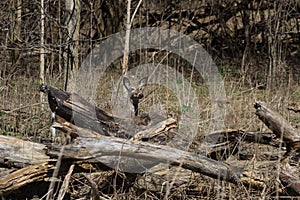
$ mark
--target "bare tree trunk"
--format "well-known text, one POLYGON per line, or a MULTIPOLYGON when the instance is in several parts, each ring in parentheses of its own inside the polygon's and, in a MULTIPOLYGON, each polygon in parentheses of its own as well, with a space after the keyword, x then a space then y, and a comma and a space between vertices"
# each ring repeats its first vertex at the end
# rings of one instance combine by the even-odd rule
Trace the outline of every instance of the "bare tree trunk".
POLYGON ((128 70, 128 64, 129 48, 130 31, 131 27, 130 18, 131 3, 131 0, 128 0, 127 3, 127 8, 126 25, 125 24, 126 29, 125 42, 124 49, 124 53, 122 65, 122 74, 126 74, 128 70))
MULTIPOLYGON (((63 39, 62 33, 62 29, 60 28, 58 29, 59 35, 59 51, 58 64, 59 74, 63 73, 62 72, 62 59, 63 61, 62 56, 62 37, 63 39)), ((57 18, 58 20, 58 24, 61 24, 61 0, 58 0, 58 14, 57 18)))
POLYGON ((142 2, 142 0, 140 0, 136 8, 135 9, 133 14, 131 18, 131 11, 130 13, 131 7, 131 0, 128 0, 127 5, 127 10, 126 23, 125 28, 126 26, 125 44, 124 49, 124 53, 122 67, 122 74, 126 74, 128 70, 128 63, 129 49, 130 31, 133 21, 134 18, 142 2))
POLYGON ((22 11, 22 0, 17 0, 16 5, 14 0, 12 0, 11 4, 12 6, 12 10, 14 10, 16 11, 12 13, 12 17, 11 21, 16 24, 11 25, 12 29, 10 30, 11 36, 12 47, 14 48, 12 51, 11 58, 12 64, 13 66, 17 64, 19 60, 20 51, 19 50, 19 46, 16 44, 20 41, 21 35, 22 17, 21 19, 22 11))
MULTIPOLYGON (((45 31, 44 20, 45 16, 44 9, 44 0, 41 0, 41 24, 40 41, 40 82, 43 83, 44 83, 45 79, 44 81, 45 70, 44 72, 45 61, 45 57, 44 40, 44 35, 45 31)), ((43 95, 41 94, 40 94, 40 100, 42 103, 43 99, 43 95)))
MULTIPOLYGON (((75 77, 76 77, 78 72, 79 66, 79 39, 80 17, 80 13, 81 7, 80 0, 67 0, 65 3, 65 8, 67 15, 66 20, 66 24, 68 32, 68 43, 69 47, 68 52, 65 53, 65 63, 66 69, 67 67, 69 71, 65 71, 66 80, 70 79, 71 80, 75 77), (73 66, 71 70, 70 66, 73 66), (69 76, 71 77, 66 77, 69 76)), ((67 85, 67 80, 66 83, 67 85)))
POLYGON ((80 17, 81 5, 80 0, 75 0, 75 11, 74 15, 75 25, 74 29, 75 28, 74 32, 73 41, 75 40, 74 55, 74 71, 76 75, 77 75, 79 67, 79 48, 80 30, 80 25, 81 15, 80 17))
POLYGON ((17 12, 16 10, 17 14, 16 25, 16 29, 15 33, 16 31, 15 39, 19 40, 21 37, 21 29, 22 17, 21 19, 22 15, 22 0, 17 0, 17 12))
MULTIPOLYGON (((242 83, 245 84, 245 79, 247 75, 248 67, 248 62, 250 39, 250 35, 249 30, 250 32, 250 26, 249 17, 250 17, 248 8, 246 8, 243 13, 243 24, 245 28, 244 31, 245 42, 243 55, 242 58, 241 68, 242 74, 242 83)), ((246 2, 245 6, 245 8, 247 4, 248 5, 246 2)))
POLYGON ((273 7, 274 14, 272 14, 272 11, 270 7, 268 9, 268 31, 269 29, 268 38, 268 46, 269 52, 268 50, 269 58, 269 70, 267 82, 268 83, 267 87, 271 90, 275 87, 276 87, 277 81, 280 77, 276 76, 279 75, 279 68, 278 64, 280 63, 279 60, 278 53, 280 52, 281 40, 278 34, 281 22, 280 20, 282 12, 282 5, 280 1, 274 1, 274 9, 273 7))

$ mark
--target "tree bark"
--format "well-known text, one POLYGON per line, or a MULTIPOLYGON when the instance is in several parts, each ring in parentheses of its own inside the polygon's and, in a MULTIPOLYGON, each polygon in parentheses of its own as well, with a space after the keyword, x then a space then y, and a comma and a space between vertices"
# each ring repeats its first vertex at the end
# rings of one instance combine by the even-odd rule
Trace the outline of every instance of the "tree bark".
POLYGON ((0 196, 9 194, 10 193, 28 184, 36 181, 40 181, 49 176, 50 171, 54 169, 54 166, 50 164, 47 162, 43 162, 38 164, 25 167, 14 172, 4 177, 0 177, 0 196))
POLYGON ((256 109, 256 114, 259 118, 261 120, 265 123, 268 128, 272 130, 275 135, 279 138, 282 138, 284 142, 286 142, 290 144, 294 144, 300 141, 300 132, 289 124, 289 122, 281 116, 281 115, 274 111, 269 108, 266 103, 262 102, 256 102, 254 106, 256 109))
MULTIPOLYGON (((45 21, 44 0, 41 0, 41 6, 40 10, 41 14, 41 22, 40 43, 40 82, 41 84, 45 82, 45 51, 44 47, 45 27, 45 21)), ((44 95, 40 94, 40 102, 43 102, 43 96, 44 95)))

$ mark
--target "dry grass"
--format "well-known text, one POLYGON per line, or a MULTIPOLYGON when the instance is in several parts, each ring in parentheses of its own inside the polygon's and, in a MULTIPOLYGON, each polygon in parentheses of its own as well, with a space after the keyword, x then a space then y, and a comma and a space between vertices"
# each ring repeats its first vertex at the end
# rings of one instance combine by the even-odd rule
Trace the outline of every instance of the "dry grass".
POLYGON ((48 108, 47 104, 39 103, 39 98, 38 87, 39 83, 33 78, 24 77, 20 76, 13 79, 6 83, 3 80, 1 83, 1 102, 2 102, 0 114, 1 114, 0 122, 1 128, 1 133, 5 135, 10 135, 22 137, 30 137, 34 136, 37 137, 41 134, 44 134, 48 132, 50 123, 50 118, 46 111, 48 108))

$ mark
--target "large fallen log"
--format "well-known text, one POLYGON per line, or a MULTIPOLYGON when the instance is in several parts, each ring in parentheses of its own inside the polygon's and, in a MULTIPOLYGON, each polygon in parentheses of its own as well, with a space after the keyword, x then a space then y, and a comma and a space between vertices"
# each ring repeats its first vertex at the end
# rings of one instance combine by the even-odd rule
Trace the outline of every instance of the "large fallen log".
POLYGON ((267 127, 273 131, 273 132, 278 138, 282 138, 284 142, 286 142, 292 145, 300 141, 300 132, 289 124, 289 122, 285 119, 278 113, 269 108, 264 102, 256 102, 254 106, 256 109, 256 114, 259 118, 261 120, 265 123, 267 127))
MULTIPOLYGON (((182 166, 182 167, 193 171, 198 172, 213 178, 231 182, 236 184, 240 183, 240 178, 243 170, 241 169, 231 167, 227 164, 210 159, 205 157, 166 146, 137 141, 132 141, 120 138, 98 135, 97 137, 89 138, 77 138, 75 143, 65 146, 64 151, 62 151, 60 146, 47 147, 47 151, 40 151, 41 147, 45 146, 41 144, 36 144, 37 148, 33 148, 29 151, 24 150, 28 148, 22 144, 23 140, 18 139, 6 136, 1 136, 2 140, 10 143, 15 140, 16 144, 15 146, 16 150, 10 155, 5 156, 7 162, 13 162, 14 159, 19 160, 34 154, 42 154, 39 164, 35 164, 25 159, 24 161, 24 165, 33 164, 33 165, 17 170, 7 176, 0 177, 0 194, 5 195, 19 188, 20 187, 35 181, 40 181, 47 177, 51 178, 54 165, 48 163, 50 155, 53 161, 61 155, 63 160, 76 162, 77 161, 87 161, 90 163, 103 163, 111 167, 115 167, 119 169, 115 164, 116 159, 121 158, 120 162, 126 161, 123 164, 137 164, 135 163, 130 163, 133 159, 139 163, 143 163, 146 159, 148 166, 153 166, 159 163, 166 163, 170 165, 182 166), (127 158, 133 158, 128 160, 127 158)), ((92 130, 82 130, 84 129, 76 126, 76 131, 83 132, 92 130)), ((66 171, 69 169, 61 169, 61 171, 66 171)), ((67 130, 70 131, 70 126, 67 130)))
POLYGON ((107 135, 111 135, 111 132, 119 129, 118 126, 114 122, 114 118, 106 112, 102 110, 91 104, 83 98, 75 93, 71 93, 58 89, 54 87, 42 84, 39 89, 43 92, 48 95, 48 101, 51 111, 65 120, 74 124, 81 127, 90 129, 95 131, 99 134, 107 135))
MULTIPOLYGON (((56 127, 68 134, 72 133, 77 134, 81 137, 94 137, 99 138, 98 134, 120 136, 120 134, 111 134, 111 131, 120 130, 120 127, 118 123, 114 124, 111 117, 101 110, 92 105, 81 97, 75 94, 66 93, 50 86, 41 85, 41 91, 47 93, 51 110, 54 111, 54 107, 56 113, 66 120, 60 125, 56 125, 56 127), (73 113, 79 115, 83 113, 81 118, 83 124, 76 123, 75 127, 67 121, 75 124, 73 120, 74 118, 73 113), (94 123, 101 124, 101 130, 89 125, 94 123), (94 118, 90 118, 95 110, 98 114, 94 118), (89 121, 86 125, 84 121, 89 121), (112 123, 115 128, 111 128, 112 123), (67 115, 63 113, 67 111, 67 115)), ((283 132, 279 131, 281 124, 278 128, 278 122, 282 123, 284 120, 280 115, 267 108, 263 103, 258 102, 254 105, 257 110, 257 114, 263 122, 265 122, 270 129, 278 136, 283 132)), ((135 133, 128 133, 128 130, 136 130, 135 128, 127 129, 126 128, 121 131, 125 135, 133 136, 133 140, 145 140, 157 135, 156 131, 151 129, 137 134, 135 133)), ((109 152, 107 156, 120 156, 120 154, 135 158, 136 155, 131 155, 130 146, 132 145, 135 152, 136 150, 133 143, 128 144, 124 143, 129 150, 129 152, 124 151, 124 149, 115 151, 109 147, 107 152, 109 152)), ((89 143, 89 151, 93 152, 93 156, 99 157, 99 152, 94 152, 95 149, 103 148, 104 150, 109 143, 103 142, 98 144, 95 140, 91 142, 85 141, 87 146, 89 143)), ((298 137, 292 128, 287 125, 282 129, 288 133, 284 136, 284 141, 287 142, 296 141, 298 137)), ((160 157, 153 157, 152 152, 146 151, 149 157, 143 154, 139 154, 138 158, 143 158, 147 160, 147 158, 155 158, 156 160, 160 161, 160 157)), ((102 155, 102 162, 110 165, 110 167, 116 158, 115 157, 103 159, 104 152, 100 151, 102 155)), ((215 173, 207 172, 204 170, 200 172, 214 177, 215 173)), ((110 141, 118 147, 119 146, 117 141, 110 141)), ((109 140, 118 140, 118 138, 109 138, 109 140)), ((136 162, 131 162, 132 166, 136 165, 136 162)), ((142 165, 147 165, 147 162, 142 162, 142 165)), ((221 176, 226 178, 226 173, 221 176)), ((230 181, 230 179, 225 178, 224 180, 230 181)), ((102 137, 101 140, 106 141, 102 137)), ((81 156, 77 155, 77 159, 81 156)), ((128 165, 127 161, 124 165, 128 165)), ((121 119, 115 118, 114 119, 119 120, 121 119)), ((121 161, 117 164, 120 165, 121 161)), ((164 157, 163 161, 166 161, 164 157)))
MULTIPOLYGON (((237 168, 233 168, 224 163, 213 160, 206 157, 163 145, 158 145, 145 142, 136 141, 123 139, 121 138, 98 135, 97 137, 87 138, 80 138, 73 144, 68 145, 63 153, 64 158, 89 159, 96 159, 107 165, 118 169, 134 167, 138 171, 137 163, 143 170, 147 169, 147 165, 153 166, 159 163, 167 163, 171 165, 177 165, 190 170, 201 173, 210 177, 234 183, 239 183, 239 178, 243 170, 237 168), (84 151, 78 151, 78 148, 86 150, 84 151), (134 157, 135 161, 129 159, 134 157)), ((69 124, 60 125, 60 130, 67 132, 77 132, 82 135, 83 134, 96 135, 93 131, 89 130, 69 124)), ((54 151, 49 150, 48 155, 58 155, 58 149, 54 149, 54 151)))
MULTIPOLYGON (((39 88, 41 92, 43 92, 48 95, 48 100, 51 111, 64 120, 73 124, 79 127, 86 128, 94 131, 98 134, 109 136, 115 136, 123 138, 130 138, 134 136, 138 131, 145 130, 149 127, 144 126, 140 126, 140 124, 138 123, 145 124, 149 117, 148 115, 137 116, 133 120, 129 119, 122 119, 117 116, 113 116, 109 113, 105 111, 100 109, 83 98, 75 93, 70 93, 51 86, 46 85, 42 84, 39 88), (130 135, 127 134, 130 129, 132 133, 130 135), (132 130, 136 131, 134 132, 132 130)), ((155 118, 160 119, 161 117, 157 116, 151 119, 152 126, 160 121, 155 120, 155 118)))

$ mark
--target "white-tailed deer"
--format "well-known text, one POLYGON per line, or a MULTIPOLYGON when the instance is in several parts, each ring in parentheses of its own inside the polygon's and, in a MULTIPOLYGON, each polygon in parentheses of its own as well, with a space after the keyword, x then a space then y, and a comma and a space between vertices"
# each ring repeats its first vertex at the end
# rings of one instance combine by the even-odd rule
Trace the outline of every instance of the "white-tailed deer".
POLYGON ((148 79, 148 77, 145 77, 141 79, 138 83, 138 86, 136 87, 131 86, 129 79, 126 77, 123 78, 123 83, 125 87, 128 92, 129 97, 130 101, 133 106, 134 116, 137 116, 138 114, 138 108, 139 100, 143 98, 144 96, 142 92, 143 87, 146 85, 147 85, 148 79))

